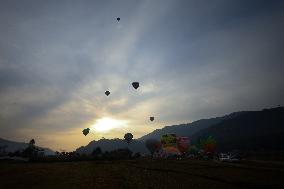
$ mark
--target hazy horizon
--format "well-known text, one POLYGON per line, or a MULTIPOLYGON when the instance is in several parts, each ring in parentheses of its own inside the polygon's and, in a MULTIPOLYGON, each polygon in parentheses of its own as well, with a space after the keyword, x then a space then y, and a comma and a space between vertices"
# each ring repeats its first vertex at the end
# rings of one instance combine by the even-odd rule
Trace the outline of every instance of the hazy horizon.
POLYGON ((188 123, 199 119, 220 116, 237 111, 259 110, 284 104, 284 73, 284 56, 283 52, 284 42, 284 1, 276 0, 270 1, 220 0, 214 1, 177 0, 164 0, 152 1, 148 0, 96 1, 85 0, 79 1, 38 1, 2 0, 0 9, 0 138, 27 143, 33 137, 36 141, 36 145, 57 149, 73 150, 94 140, 102 138, 122 138, 126 132, 131 132, 137 138, 164 126, 173 124, 188 123), (140 81, 140 87, 136 90, 130 85, 134 81, 140 81), (91 129, 90 134, 85 137, 81 131, 87 127, 91 129), (149 116, 155 116, 155 121, 149 121, 149 116), (107 89, 110 93, 109 97, 104 94, 107 89), (122 18, 118 23, 117 17, 122 18))

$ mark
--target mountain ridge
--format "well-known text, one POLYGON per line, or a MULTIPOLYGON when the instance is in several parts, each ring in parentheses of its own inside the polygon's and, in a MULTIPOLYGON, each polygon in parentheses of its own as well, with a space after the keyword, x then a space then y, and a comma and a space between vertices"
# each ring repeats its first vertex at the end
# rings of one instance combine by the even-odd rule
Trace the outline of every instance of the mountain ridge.
MULTIPOLYGON (((104 151, 111 151, 120 148, 128 148, 135 153, 138 152, 145 154, 149 153, 145 145, 145 141, 150 138, 160 139, 161 135, 170 133, 179 136, 189 136, 192 143, 196 143, 201 138, 207 137, 211 135, 216 138, 218 149, 223 150, 239 149, 242 150, 265 150, 269 149, 284 150, 284 138, 282 137, 284 134, 284 107, 278 107, 276 108, 265 109, 258 111, 243 111, 235 112, 219 117, 198 120, 191 123, 168 126, 156 130, 132 141, 129 145, 122 139, 106 139, 94 140, 90 142, 85 146, 82 146, 76 149, 76 153, 86 154, 90 154, 95 148, 100 147, 104 151)), ((23 149, 27 147, 28 143, 15 142, 0 138, 0 146, 7 145, 9 150, 6 151, 15 151, 19 149, 23 149)))
POLYGON ((194 133, 198 132, 198 131, 219 123, 224 120, 232 118, 248 112, 250 111, 238 111, 240 112, 235 112, 222 116, 204 119, 197 120, 190 123, 179 124, 179 125, 166 126, 161 129, 157 129, 152 132, 145 135, 137 139, 140 140, 144 141, 149 138, 160 139, 160 138, 163 134, 167 134, 170 133, 175 134, 179 136, 184 136, 191 137, 194 133))
POLYGON ((278 108, 265 109, 258 111, 252 111, 242 114, 231 119, 228 119, 221 122, 208 128, 199 131, 192 136, 192 140, 196 142, 201 138, 212 136, 216 139, 217 143, 218 150, 224 151, 233 149, 248 150, 284 150, 284 107, 276 107, 278 108))

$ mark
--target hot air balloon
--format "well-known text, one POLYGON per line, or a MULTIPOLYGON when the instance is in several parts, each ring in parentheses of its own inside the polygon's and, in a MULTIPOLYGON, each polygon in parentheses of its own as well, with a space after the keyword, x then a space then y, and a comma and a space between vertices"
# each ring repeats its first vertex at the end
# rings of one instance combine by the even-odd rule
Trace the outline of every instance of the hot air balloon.
POLYGON ((154 117, 150 117, 150 121, 154 121, 154 117))
POLYGON ((111 93, 109 91, 105 91, 105 95, 107 96, 111 93))
POLYGON ((147 139, 145 143, 145 144, 147 148, 150 152, 152 157, 153 157, 154 152, 159 151, 161 148, 161 142, 159 140, 153 139, 147 139))
POLYGON ((177 146, 176 141, 177 141, 176 139, 176 135, 174 134, 166 134, 161 136, 161 141, 163 148, 170 146, 176 147, 177 146))
POLYGON ((82 132, 85 136, 89 133, 90 129, 88 128, 84 129, 82 132))
POLYGON ((124 136, 125 141, 129 144, 131 141, 133 137, 134 136, 130 133, 126 133, 124 136))
POLYGON ((209 153, 207 152, 212 153, 214 153, 216 149, 216 141, 212 136, 208 136, 210 137, 204 139, 200 139, 200 143, 199 141, 201 149, 205 151, 203 152, 209 153))
POLYGON ((118 16, 117 19, 118 23, 120 20, 120 18, 118 16))
POLYGON ((190 142, 188 137, 177 137, 177 146, 180 152, 183 153, 187 152, 189 147, 190 142))
POLYGON ((132 82, 132 85, 136 90, 139 86, 139 82, 132 82))
POLYGON ((169 147, 166 147, 163 149, 165 153, 166 153, 168 157, 171 156, 176 156, 181 155, 181 152, 176 148, 171 146, 167 146, 169 147))

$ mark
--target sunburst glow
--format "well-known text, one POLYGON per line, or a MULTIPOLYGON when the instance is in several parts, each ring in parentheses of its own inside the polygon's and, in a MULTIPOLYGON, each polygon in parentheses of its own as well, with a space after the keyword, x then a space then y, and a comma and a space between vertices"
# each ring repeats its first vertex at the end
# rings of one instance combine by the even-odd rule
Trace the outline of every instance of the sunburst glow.
POLYGON ((109 118, 101 118, 96 121, 96 123, 91 126, 91 129, 97 132, 107 132, 113 129, 118 128, 126 127, 127 125, 127 121, 125 120, 120 120, 109 118))

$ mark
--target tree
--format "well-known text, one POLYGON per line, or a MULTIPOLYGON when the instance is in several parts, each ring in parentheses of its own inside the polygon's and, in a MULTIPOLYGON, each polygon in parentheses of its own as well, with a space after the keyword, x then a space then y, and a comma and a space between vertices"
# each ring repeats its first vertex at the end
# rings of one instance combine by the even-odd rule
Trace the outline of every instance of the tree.
POLYGON ((0 156, 3 156, 7 154, 6 148, 7 150, 7 145, 2 145, 4 146, 0 146, 0 156))
POLYGON ((35 146, 35 140, 33 139, 31 139, 28 146, 23 152, 24 153, 22 153, 24 157, 27 157, 32 158, 37 157, 38 153, 39 150, 40 152, 40 149, 35 146))
POLYGON ((30 146, 34 146, 35 144, 35 140, 33 139, 31 139, 29 143, 30 146))
POLYGON ((138 152, 134 154, 133 158, 136 158, 134 159, 139 158, 141 157, 141 156, 140 152, 138 152))
POLYGON ((132 155, 133 152, 127 148, 123 149, 118 149, 114 150, 109 153, 109 157, 112 159, 130 159, 132 155))
POLYGON ((100 147, 95 148, 92 153, 92 154, 94 157, 98 157, 102 155, 102 151, 100 147))

